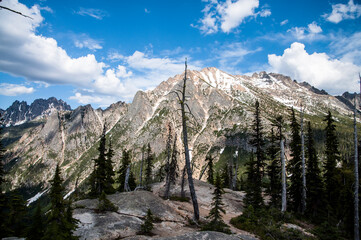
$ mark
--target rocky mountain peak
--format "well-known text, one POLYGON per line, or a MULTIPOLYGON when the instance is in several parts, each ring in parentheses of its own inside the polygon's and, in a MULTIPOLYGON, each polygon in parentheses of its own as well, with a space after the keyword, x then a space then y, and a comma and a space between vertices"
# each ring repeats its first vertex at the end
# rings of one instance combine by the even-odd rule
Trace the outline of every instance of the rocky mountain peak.
POLYGON ((54 97, 47 99, 36 99, 30 106, 25 101, 21 101, 16 100, 10 107, 5 110, 3 114, 4 119, 4 123, 6 126, 17 125, 21 124, 28 121, 35 119, 39 117, 49 116, 52 112, 57 111, 67 111, 72 109, 67 103, 62 100, 58 100, 54 97))

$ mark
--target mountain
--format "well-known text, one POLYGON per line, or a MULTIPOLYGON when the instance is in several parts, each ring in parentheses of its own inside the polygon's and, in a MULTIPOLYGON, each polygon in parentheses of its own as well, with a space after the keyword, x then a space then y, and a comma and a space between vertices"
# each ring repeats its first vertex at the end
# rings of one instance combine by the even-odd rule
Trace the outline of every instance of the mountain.
MULTIPOLYGON (((137 92, 132 102, 128 104, 121 102, 115 103, 105 110, 99 109, 94 110, 89 104, 70 111, 55 111, 49 116, 38 122, 31 121, 27 125, 13 126, 5 129, 4 138, 8 141, 6 154, 7 168, 10 172, 8 189, 25 185, 29 187, 39 186, 45 190, 58 162, 63 170, 68 192, 72 191, 77 180, 83 185, 93 168, 93 160, 97 155, 97 145, 104 123, 107 128, 107 139, 111 139, 115 155, 113 156, 114 168, 118 169, 123 148, 132 150, 133 168, 137 176, 140 167, 141 147, 149 143, 155 155, 155 169, 158 169, 165 160, 165 152, 168 124, 171 124, 173 133, 177 133, 177 148, 182 153, 181 127, 179 107, 175 92, 182 87, 183 73, 168 79, 152 90, 137 92)), ((189 147, 191 151, 194 177, 198 177, 204 165, 205 155, 212 154, 218 161, 218 166, 236 153, 241 152, 241 162, 245 161, 253 148, 248 144, 251 123, 253 119, 254 103, 259 99, 262 119, 265 130, 269 130, 276 116, 283 115, 287 122, 291 106, 299 113, 303 106, 306 121, 311 120, 317 134, 324 126, 323 118, 330 110, 335 117, 345 139, 353 139, 346 134, 352 134, 352 111, 349 106, 337 98, 298 83, 289 77, 280 74, 261 72, 248 76, 232 75, 215 68, 206 68, 200 71, 187 71, 187 103, 193 114, 188 116, 189 122, 189 147)), ((183 155, 180 153, 180 163, 184 164, 183 155)))
POLYGON ((1 113, 4 119, 4 125, 9 126, 19 125, 37 118, 51 115, 55 111, 64 111, 71 110, 71 107, 61 99, 59 100, 53 97, 46 100, 44 99, 38 99, 33 102, 30 106, 24 101, 20 102, 16 100, 11 106, 1 113))

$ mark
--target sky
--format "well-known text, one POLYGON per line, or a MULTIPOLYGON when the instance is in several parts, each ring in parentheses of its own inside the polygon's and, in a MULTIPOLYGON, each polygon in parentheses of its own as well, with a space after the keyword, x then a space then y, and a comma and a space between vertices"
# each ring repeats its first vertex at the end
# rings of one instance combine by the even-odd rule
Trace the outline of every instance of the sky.
POLYGON ((248 75, 260 71, 274 72, 287 75, 299 82, 305 81, 334 95, 341 94, 346 91, 359 93, 358 76, 361 71, 361 0, 171 0, 134 0, 130 1, 69 0, 58 1, 44 0, 1 0, 0 5, 22 13, 25 17, 5 9, 0 9, 0 108, 6 109, 16 100, 32 103, 35 99, 54 97, 64 100, 74 108, 86 104, 104 108, 117 101, 131 102, 137 91, 152 89, 169 78, 184 71, 184 59, 188 58, 188 69, 200 70, 206 67, 216 67, 230 74, 248 75))

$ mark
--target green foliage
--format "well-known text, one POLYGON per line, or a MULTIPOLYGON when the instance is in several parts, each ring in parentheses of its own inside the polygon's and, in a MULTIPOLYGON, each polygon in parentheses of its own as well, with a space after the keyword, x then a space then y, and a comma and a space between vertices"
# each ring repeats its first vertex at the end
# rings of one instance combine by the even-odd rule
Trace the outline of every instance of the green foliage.
POLYGON ((8 212, 7 217, 8 218, 4 219, 5 225, 5 229, 9 230, 8 234, 10 234, 13 236, 24 236, 25 234, 25 227, 26 227, 25 223, 27 211, 26 203, 21 194, 17 191, 15 191, 9 196, 7 200, 8 202, 7 207, 9 208, 8 212))
POLYGON ((118 191, 122 192, 124 191, 125 181, 127 169, 131 162, 130 160, 131 156, 130 155, 130 151, 128 151, 125 149, 124 148, 122 155, 122 160, 121 165, 118 171, 118 175, 117 182, 119 184, 118 191))
POLYGON ((58 240, 67 240, 65 239, 75 240, 79 238, 75 236, 74 237, 72 232, 76 227, 76 221, 72 216, 70 205, 66 210, 66 204, 63 198, 63 193, 64 189, 62 185, 63 181, 60 176, 60 172, 59 165, 57 165, 54 177, 51 181, 50 196, 50 200, 51 204, 46 223, 46 230, 44 236, 41 240, 49 240, 53 239, 58 240))
POLYGON ((282 240, 316 240, 316 238, 310 237, 305 235, 299 231, 295 230, 287 229, 282 226, 284 222, 292 222, 293 220, 291 215, 287 214, 283 214, 278 210, 274 208, 267 209, 263 208, 254 209, 251 205, 245 209, 243 214, 239 216, 234 218, 230 221, 232 225, 238 228, 246 231, 251 232, 258 236, 262 240, 275 240, 273 239, 282 240))
POLYGON ((212 207, 207 218, 211 221, 203 226, 202 225, 202 230, 206 231, 207 230, 218 231, 220 232, 231 233, 229 228, 227 224, 226 225, 222 219, 222 213, 225 214, 224 205, 222 201, 222 193, 223 195, 224 191, 222 188, 221 178, 217 172, 216 176, 215 185, 215 189, 213 193, 213 200, 211 205, 212 207))
POLYGON ((228 188, 230 184, 229 173, 229 168, 228 163, 224 163, 224 164, 221 170, 220 176, 222 184, 223 189, 224 188, 228 188))
POLYGON ((291 114, 291 137, 290 148, 291 154, 290 152, 291 158, 288 164, 287 169, 290 174, 290 181, 291 183, 288 189, 289 191, 289 209, 300 214, 301 210, 302 186, 301 151, 301 145, 300 126, 296 118, 294 109, 292 107, 291 114))
POLYGON ((152 182, 152 177, 153 163, 154 157, 151 151, 151 148, 149 143, 148 143, 146 159, 145 179, 145 183, 146 189, 150 190, 150 185, 152 182))
POLYGON ((105 188, 105 192, 108 194, 115 193, 115 189, 113 187, 114 182, 115 182, 113 178, 114 178, 115 174, 113 169, 113 165, 112 159, 114 155, 114 151, 113 150, 111 141, 109 141, 108 150, 108 151, 106 154, 105 169, 106 183, 105 188))
POLYGON ((41 211, 41 207, 38 203, 34 214, 32 217, 31 224, 27 231, 27 239, 30 240, 38 240, 42 238, 44 234, 44 229, 45 227, 44 222, 43 215, 41 211))
POLYGON ((306 176, 307 188, 307 205, 306 212, 307 216, 311 218, 314 221, 318 223, 322 222, 325 215, 325 205, 326 207, 325 199, 323 179, 322 178, 317 155, 316 150, 314 146, 314 141, 313 132, 309 121, 307 126, 306 145, 307 170, 306 176))
POLYGON ((328 211, 329 221, 337 216, 337 212, 339 205, 340 188, 341 184, 340 170, 336 166, 339 159, 339 154, 338 147, 339 145, 336 132, 336 128, 330 110, 324 120, 327 124, 325 129, 326 135, 326 140, 325 144, 326 149, 325 152, 326 158, 326 162, 324 167, 325 171, 324 175, 325 181, 326 199, 328 203, 328 211))
POLYGON ((211 184, 214 184, 214 178, 213 174, 214 176, 213 158, 211 156, 207 155, 206 160, 208 163, 208 173, 207 182, 211 184))
POLYGON ((98 200, 97 211, 102 212, 109 211, 116 212, 118 209, 118 207, 113 204, 109 199, 108 200, 104 191, 103 191, 98 200))
POLYGON ((263 206, 264 204, 262 194, 262 188, 261 190, 262 184, 261 175, 257 166, 257 162, 255 160, 253 155, 252 154, 249 161, 247 164, 247 180, 245 188, 246 194, 244 201, 246 208, 249 206, 254 206, 255 208, 259 208, 263 206))
POLYGON ((154 223, 154 217, 150 209, 147 210, 147 215, 146 215, 144 223, 141 226, 140 234, 148 235, 152 235, 151 231, 153 230, 154 226, 153 221, 154 223))
POLYGON ((277 143, 273 128, 272 127, 271 132, 269 146, 267 149, 267 155, 270 162, 270 163, 267 167, 267 172, 269 179, 269 184, 267 188, 267 192, 270 196, 271 197, 270 202, 271 205, 276 208, 281 206, 281 190, 282 192, 281 185, 281 164, 279 154, 280 149, 279 148, 279 144, 277 143))

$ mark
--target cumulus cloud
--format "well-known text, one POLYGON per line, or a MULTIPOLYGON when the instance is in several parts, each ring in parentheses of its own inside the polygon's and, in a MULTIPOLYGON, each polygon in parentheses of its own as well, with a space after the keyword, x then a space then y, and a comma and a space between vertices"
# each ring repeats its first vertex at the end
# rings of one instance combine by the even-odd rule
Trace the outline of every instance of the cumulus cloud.
POLYGON ((308 24, 307 28, 305 27, 294 27, 288 30, 287 32, 291 33, 293 37, 294 37, 298 40, 313 40, 318 39, 322 37, 319 33, 323 32, 322 31, 322 28, 315 22, 311 22, 313 23, 308 24))
POLYGON ((7 83, 0 83, 0 93, 1 95, 10 96, 16 96, 24 94, 29 94, 34 92, 34 88, 31 87, 29 88, 22 85, 13 84, 7 83))
POLYGON ((282 56, 278 56, 274 54, 268 55, 268 61, 272 71, 288 75, 297 80, 302 82, 305 81, 313 85, 318 88, 324 89, 333 94, 340 94, 346 91, 356 91, 358 88, 357 80, 358 72, 361 71, 361 67, 349 62, 345 62, 337 59, 333 59, 325 53, 314 53, 310 54, 306 52, 305 45, 297 42, 296 42, 291 45, 291 47, 285 50, 282 56))
POLYGON ((336 24, 346 19, 355 19, 360 17, 361 15, 361 5, 357 4, 356 3, 355 5, 353 0, 349 0, 348 4, 340 4, 342 3, 332 5, 332 13, 323 15, 324 18, 328 21, 336 24))
POLYGON ((204 34, 210 34, 218 32, 220 28, 223 32, 228 33, 236 28, 244 22, 246 18, 251 17, 257 17, 258 15, 262 17, 267 17, 271 15, 271 11, 268 9, 264 9, 261 11, 255 13, 255 9, 259 7, 259 0, 227 0, 223 2, 213 1, 204 1, 208 3, 202 11, 205 16, 198 21, 199 25, 190 25, 197 28, 204 34))
POLYGON ((89 16, 98 20, 102 20, 104 17, 108 16, 108 13, 105 11, 100 9, 84 8, 80 8, 79 10, 75 12, 77 14, 83 16, 89 16))

